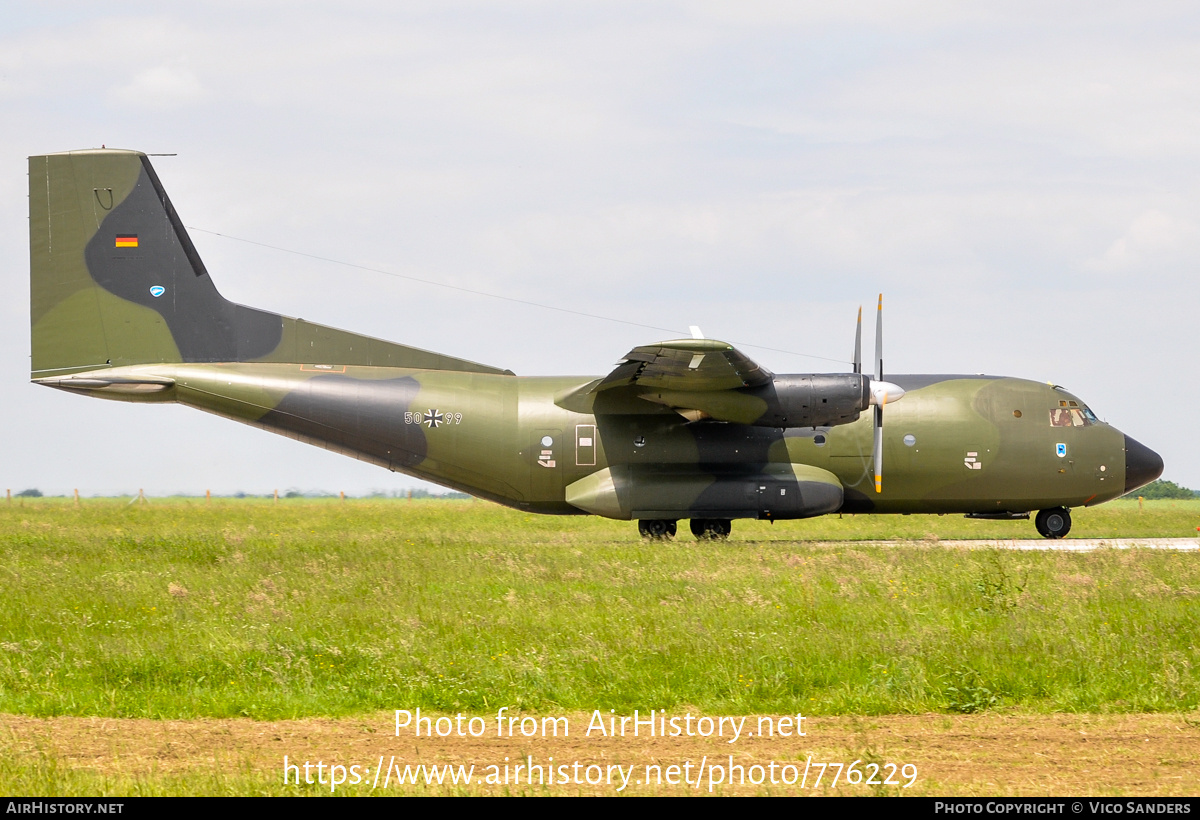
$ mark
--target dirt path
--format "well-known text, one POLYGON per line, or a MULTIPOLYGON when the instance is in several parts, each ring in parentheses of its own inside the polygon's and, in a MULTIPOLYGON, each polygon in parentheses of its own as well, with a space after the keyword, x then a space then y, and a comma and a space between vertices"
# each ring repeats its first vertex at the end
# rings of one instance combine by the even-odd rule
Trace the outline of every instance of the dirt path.
POLYGON ((779 733, 795 734, 796 722, 769 721, 777 736, 764 736, 769 723, 749 716, 732 744, 734 724, 705 723, 674 712, 680 731, 692 730, 695 736, 647 737, 644 723, 636 739, 627 723, 627 736, 584 735, 593 715, 568 713, 570 736, 528 737, 496 737, 495 714, 461 726, 466 737, 415 737, 410 727, 397 732, 392 712, 350 718, 260 722, 245 720, 162 721, 95 718, 35 718, 0 714, 0 729, 17 755, 49 754, 62 766, 133 778, 246 775, 281 784, 284 756, 297 767, 290 776, 309 779, 329 784, 331 764, 349 791, 397 790, 395 781, 405 766, 459 764, 476 767, 471 787, 419 783, 398 789, 403 792, 570 793, 739 793, 857 794, 875 792, 932 795, 1136 795, 1175 796, 1200 794, 1200 719, 1195 715, 934 715, 804 719, 805 737, 779 737, 779 733), (856 761, 866 781, 878 765, 877 780, 893 779, 897 784, 847 785, 845 769, 834 787, 831 782, 838 765, 856 761), (533 786, 523 765, 532 756, 533 786), (472 727, 483 736, 469 737, 472 727))

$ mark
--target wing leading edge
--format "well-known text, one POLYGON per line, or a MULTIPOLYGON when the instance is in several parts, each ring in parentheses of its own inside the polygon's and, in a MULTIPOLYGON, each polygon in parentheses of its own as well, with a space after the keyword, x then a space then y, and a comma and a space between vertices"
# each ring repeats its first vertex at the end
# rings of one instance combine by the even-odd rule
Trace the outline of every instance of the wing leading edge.
POLYGON ((601 414, 606 412, 629 413, 644 401, 674 410, 689 421, 713 420, 760 426, 789 427, 848 423, 856 419, 869 402, 869 380, 859 374, 776 376, 728 343, 709 339, 683 339, 636 347, 607 375, 559 397, 557 404, 569 410, 601 414))

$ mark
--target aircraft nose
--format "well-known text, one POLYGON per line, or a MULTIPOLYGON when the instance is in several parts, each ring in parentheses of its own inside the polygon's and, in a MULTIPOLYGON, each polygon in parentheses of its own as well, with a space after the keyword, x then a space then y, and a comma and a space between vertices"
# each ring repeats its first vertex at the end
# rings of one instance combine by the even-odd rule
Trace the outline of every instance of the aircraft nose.
POLYGON ((1163 460, 1157 453, 1126 435, 1124 436, 1125 446, 1126 470, 1125 492, 1128 493, 1157 479, 1162 473, 1164 466, 1163 460))

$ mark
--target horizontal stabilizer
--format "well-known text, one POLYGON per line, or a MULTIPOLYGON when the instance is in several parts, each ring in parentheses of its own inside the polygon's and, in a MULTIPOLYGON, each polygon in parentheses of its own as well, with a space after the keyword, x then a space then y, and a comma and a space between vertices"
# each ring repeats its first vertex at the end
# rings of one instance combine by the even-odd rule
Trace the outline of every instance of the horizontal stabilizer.
POLYGON ((36 383, 76 393, 124 401, 144 401, 157 402, 173 400, 174 379, 156 376, 136 377, 98 375, 94 371, 83 375, 75 376, 53 377, 36 380, 36 383))

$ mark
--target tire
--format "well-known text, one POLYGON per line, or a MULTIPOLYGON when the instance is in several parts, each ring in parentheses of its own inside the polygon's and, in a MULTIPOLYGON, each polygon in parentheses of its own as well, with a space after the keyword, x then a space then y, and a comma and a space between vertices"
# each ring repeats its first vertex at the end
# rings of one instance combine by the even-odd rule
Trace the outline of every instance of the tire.
POLYGON ((694 536, 699 540, 722 540, 727 539, 731 531, 731 522, 723 519, 691 519, 690 528, 694 536))
POLYGON ((669 540, 677 534, 677 521, 662 519, 639 519, 638 524, 639 534, 644 538, 659 540, 669 540))
POLYGON ((1037 530, 1043 537, 1051 539, 1059 539, 1065 536, 1071 529, 1071 517, 1068 509, 1062 507, 1040 510, 1035 519, 1035 526, 1037 530))

